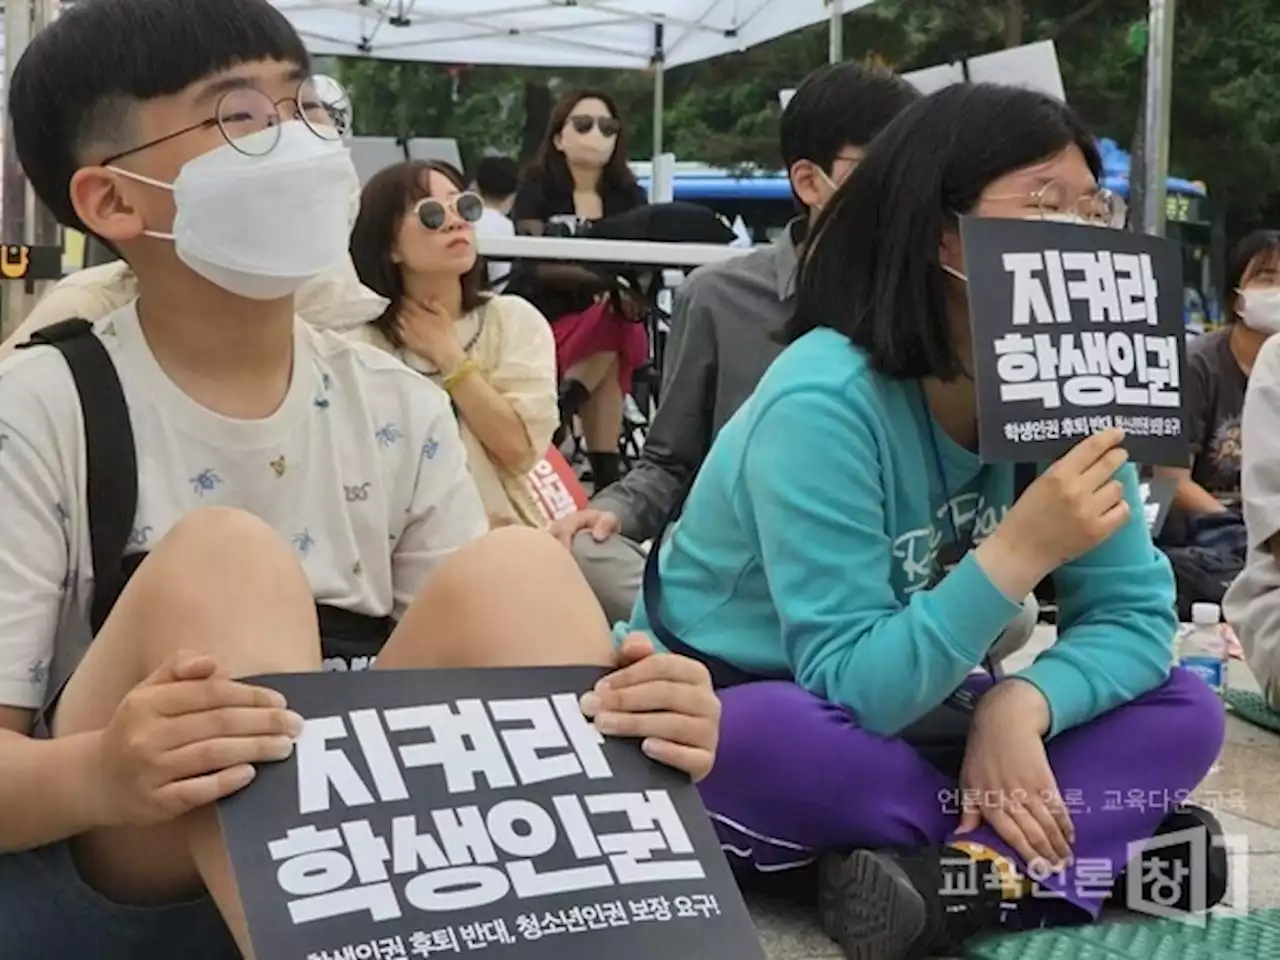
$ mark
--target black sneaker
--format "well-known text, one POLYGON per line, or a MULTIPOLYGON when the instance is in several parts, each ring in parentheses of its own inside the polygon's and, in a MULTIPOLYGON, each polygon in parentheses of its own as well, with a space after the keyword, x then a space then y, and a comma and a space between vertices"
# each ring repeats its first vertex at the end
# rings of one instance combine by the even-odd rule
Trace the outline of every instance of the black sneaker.
MULTIPOLYGON (((1165 817, 1151 841, 1140 855, 1141 899, 1134 907, 1157 904, 1166 909, 1187 914, 1202 912, 1220 904, 1226 895, 1229 879, 1229 856, 1224 844, 1221 824, 1208 810, 1192 805, 1184 805, 1165 817), (1162 843, 1161 839, 1187 832, 1187 839, 1176 843, 1162 843), (1176 900, 1160 893, 1171 888, 1178 893, 1176 900), (1192 871, 1199 867, 1200 878, 1193 876, 1192 871), (1202 839, 1192 832, 1202 833, 1202 839), (1196 903, 1202 896, 1204 903, 1196 903), (1195 855, 1202 850, 1201 858, 1195 855)), ((1129 870, 1115 881, 1110 899, 1112 905, 1127 906, 1129 870)))
POLYGON ((1004 910, 999 874, 993 863, 976 861, 954 848, 941 847, 912 851, 857 851, 847 856, 826 856, 819 865, 819 906, 824 932, 840 945, 848 960, 907 960, 959 953, 964 943, 977 934, 999 928, 1004 910))

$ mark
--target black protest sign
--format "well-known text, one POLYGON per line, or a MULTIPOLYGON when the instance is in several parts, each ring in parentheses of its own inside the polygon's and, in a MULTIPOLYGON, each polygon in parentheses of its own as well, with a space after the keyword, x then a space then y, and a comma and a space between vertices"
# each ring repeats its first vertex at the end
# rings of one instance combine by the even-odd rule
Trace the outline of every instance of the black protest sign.
POLYGON ((1125 446, 1137 463, 1186 466, 1191 455, 1180 393, 1185 354, 1181 260, 1177 245, 1171 241, 1117 230, 1037 220, 1005 220, 965 217, 961 223, 978 395, 980 455, 985 462, 1045 462, 1055 460, 1086 436, 1117 426, 1126 432, 1125 446))
POLYGON ((307 724, 289 761, 261 767, 252 786, 219 805, 220 818, 257 956, 277 960, 382 960, 459 955, 485 949, 484 960, 648 960, 669 955, 728 960, 763 960, 764 954, 696 790, 683 775, 647 759, 636 742, 602 737, 581 714, 577 700, 604 672, 593 667, 443 671, 381 671, 274 676, 253 681, 282 692, 307 724))

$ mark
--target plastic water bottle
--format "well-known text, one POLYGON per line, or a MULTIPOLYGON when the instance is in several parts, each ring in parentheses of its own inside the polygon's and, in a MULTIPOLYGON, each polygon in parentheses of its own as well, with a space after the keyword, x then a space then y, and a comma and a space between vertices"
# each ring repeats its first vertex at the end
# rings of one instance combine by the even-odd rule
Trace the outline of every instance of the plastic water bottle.
POLYGON ((1197 603, 1192 605, 1192 624, 1183 636, 1180 647, 1180 665, 1199 676, 1221 696, 1225 687, 1228 655, 1226 639, 1221 624, 1221 607, 1212 603, 1197 603))

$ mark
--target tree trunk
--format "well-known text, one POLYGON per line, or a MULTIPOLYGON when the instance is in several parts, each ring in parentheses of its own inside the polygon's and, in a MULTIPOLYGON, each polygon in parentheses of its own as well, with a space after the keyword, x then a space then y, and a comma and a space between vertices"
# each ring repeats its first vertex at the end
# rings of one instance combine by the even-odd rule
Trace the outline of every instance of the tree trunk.
POLYGON ((530 158, 542 142, 550 119, 553 104, 550 89, 545 82, 527 81, 524 85, 524 101, 525 115, 520 158, 522 162, 530 158))
POLYGON ((1024 0, 1005 0, 1005 23, 1004 40, 1006 48, 1014 48, 1022 45, 1024 41, 1024 21, 1025 17, 1024 0))

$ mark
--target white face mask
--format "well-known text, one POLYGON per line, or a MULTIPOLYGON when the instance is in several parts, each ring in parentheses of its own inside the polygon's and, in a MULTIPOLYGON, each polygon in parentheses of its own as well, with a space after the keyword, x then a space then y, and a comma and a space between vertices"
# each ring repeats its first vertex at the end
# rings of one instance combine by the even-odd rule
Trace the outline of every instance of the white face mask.
POLYGON ((1090 227, 1098 227, 1103 225, 1090 220, 1075 212, 1046 212, 1026 219, 1033 221, 1048 222, 1090 227))
POLYGON ((1243 301, 1241 313, 1244 323, 1251 329, 1268 334, 1280 333, 1280 287, 1268 287, 1237 290, 1243 301))
MULTIPOLYGON (((241 298, 265 301, 290 296, 312 278, 340 264, 347 255, 352 197, 359 194, 358 178, 346 146, 341 141, 319 138, 303 121, 282 123, 274 148, 260 156, 250 156, 227 144, 185 163, 172 186, 116 167, 114 171, 142 183, 173 191, 176 211, 171 234, 146 230, 145 236, 173 241, 179 259, 202 277, 241 298)), ((267 129, 243 139, 275 137, 276 132, 267 129)))

